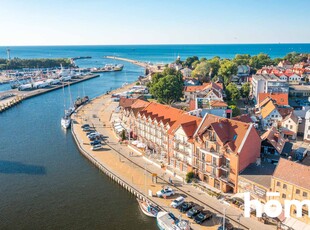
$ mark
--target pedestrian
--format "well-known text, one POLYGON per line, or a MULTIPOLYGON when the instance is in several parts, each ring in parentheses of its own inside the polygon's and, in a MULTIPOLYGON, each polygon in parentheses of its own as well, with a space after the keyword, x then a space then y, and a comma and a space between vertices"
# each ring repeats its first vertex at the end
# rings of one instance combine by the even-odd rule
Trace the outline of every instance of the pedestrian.
POLYGON ((173 174, 174 176, 175 177, 176 177, 176 173, 175 170, 173 174))
POLYGON ((169 179, 169 183, 172 184, 172 180, 170 176, 169 179))

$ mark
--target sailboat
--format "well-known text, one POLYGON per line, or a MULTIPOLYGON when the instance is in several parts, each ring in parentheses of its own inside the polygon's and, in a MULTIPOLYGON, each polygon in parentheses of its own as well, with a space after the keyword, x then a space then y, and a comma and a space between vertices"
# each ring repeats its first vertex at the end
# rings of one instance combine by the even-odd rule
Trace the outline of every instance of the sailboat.
MULTIPOLYGON (((72 106, 68 108, 70 109, 66 110, 65 96, 64 89, 64 84, 63 86, 64 102, 64 115, 61 119, 61 126, 65 129, 69 128, 71 124, 71 116, 72 114, 75 110, 76 109, 72 106)), ((72 104, 72 98, 70 89, 70 85, 68 85, 69 93, 70 97, 70 101, 72 104)))

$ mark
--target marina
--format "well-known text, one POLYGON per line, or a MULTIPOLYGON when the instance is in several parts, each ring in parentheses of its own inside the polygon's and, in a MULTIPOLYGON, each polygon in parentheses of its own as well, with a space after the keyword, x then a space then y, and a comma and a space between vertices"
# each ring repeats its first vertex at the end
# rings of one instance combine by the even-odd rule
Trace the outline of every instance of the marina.
POLYGON ((52 85, 49 86, 45 88, 41 88, 25 91, 21 91, 17 89, 13 89, 8 91, 2 92, 0 92, 0 97, 5 95, 10 94, 14 95, 14 99, 8 100, 9 98, 6 100, 1 100, 0 103, 0 112, 2 112, 8 109, 17 104, 23 100, 33 97, 41 95, 55 90, 82 82, 88 80, 101 76, 98 74, 89 74, 87 75, 81 76, 80 78, 76 79, 70 79, 70 81, 63 82, 62 84, 52 85))

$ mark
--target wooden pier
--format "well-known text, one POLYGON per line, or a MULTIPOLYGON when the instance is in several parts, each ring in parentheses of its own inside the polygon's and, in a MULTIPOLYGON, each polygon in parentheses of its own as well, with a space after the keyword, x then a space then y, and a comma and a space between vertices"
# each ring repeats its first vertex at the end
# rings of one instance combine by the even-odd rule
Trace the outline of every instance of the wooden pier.
POLYGON ((71 85, 79 83, 83 81, 89 80, 101 76, 98 74, 89 74, 91 75, 86 75, 79 78, 73 79, 67 82, 63 82, 62 84, 56 85, 52 85, 48 87, 44 88, 34 89, 26 91, 19 91, 18 89, 14 89, 3 92, 0 92, 0 98, 2 95, 9 94, 14 94, 14 98, 11 97, 4 100, 0 100, 0 113, 10 108, 24 100, 33 97, 43 94, 62 88, 63 86, 66 87, 69 85, 71 85))

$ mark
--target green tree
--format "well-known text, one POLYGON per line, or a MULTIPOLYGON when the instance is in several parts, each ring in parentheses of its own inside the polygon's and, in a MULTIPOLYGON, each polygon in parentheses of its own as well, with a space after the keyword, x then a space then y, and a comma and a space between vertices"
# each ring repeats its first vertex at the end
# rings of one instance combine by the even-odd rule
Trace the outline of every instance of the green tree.
POLYGON ((282 58, 274 58, 273 61, 275 65, 278 65, 281 61, 285 60, 282 58))
POLYGON ((266 54, 261 53, 257 55, 251 57, 250 62, 250 67, 254 69, 255 70, 261 69, 264 66, 274 65, 275 64, 273 60, 266 54))
POLYGON ((192 72, 192 76, 193 78, 197 78, 200 82, 209 82, 211 80, 211 76, 212 70, 210 63, 206 62, 203 62, 199 63, 196 67, 192 72))
POLYGON ((126 135, 125 130, 122 130, 121 134, 121 138, 123 142, 126 138, 126 135))
POLYGON ((179 101, 182 96, 183 86, 183 81, 181 81, 179 77, 174 75, 168 75, 159 79, 159 80, 156 84, 152 84, 150 89, 151 93, 154 97, 160 103, 167 104, 171 104, 176 101, 179 101))
POLYGON ((213 78, 218 75, 218 72, 220 68, 220 59, 219 57, 215 57, 209 60, 207 60, 207 63, 209 63, 211 67, 211 78, 213 78))
POLYGON ((241 115, 241 110, 235 105, 231 105, 229 106, 232 110, 232 117, 235 117, 241 115))
POLYGON ((198 57, 196 56, 191 56, 193 57, 189 57, 183 62, 183 66, 185 67, 192 68, 192 66, 193 62, 198 61, 199 61, 198 57))
POLYGON ((233 101, 237 101, 240 97, 240 91, 238 89, 236 84, 234 83, 229 83, 229 84, 226 88, 226 93, 227 99, 228 101, 232 100, 233 101))
POLYGON ((192 69, 195 69, 200 62, 200 61, 197 60, 193 62, 191 66, 192 69))
POLYGON ((225 60, 221 61, 220 66, 218 73, 223 79, 224 85, 226 85, 226 86, 230 83, 231 79, 232 76, 237 74, 238 67, 237 66, 235 63, 227 59, 223 59, 225 60))
POLYGON ((293 65, 294 64, 301 62, 306 62, 309 57, 309 54, 303 54, 295 52, 291 52, 291 53, 286 54, 286 56, 282 59, 290 61, 293 65))
POLYGON ((244 84, 243 84, 241 88, 241 96, 244 98, 248 98, 250 93, 250 83, 248 82, 244 84))
POLYGON ((235 56, 232 61, 238 65, 249 65, 251 57, 249 54, 239 54, 235 55, 235 56))

